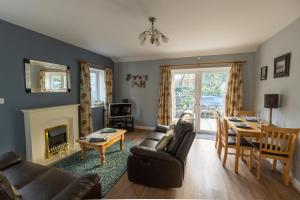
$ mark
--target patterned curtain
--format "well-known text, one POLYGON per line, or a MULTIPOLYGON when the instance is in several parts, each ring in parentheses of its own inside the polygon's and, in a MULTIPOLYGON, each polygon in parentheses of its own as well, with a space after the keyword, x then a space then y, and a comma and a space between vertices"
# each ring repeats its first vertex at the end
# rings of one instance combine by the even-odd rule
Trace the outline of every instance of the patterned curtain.
POLYGON ((112 69, 108 68, 105 68, 105 94, 106 92, 105 100, 104 121, 104 125, 105 127, 109 127, 108 109, 109 104, 112 103, 113 86, 113 82, 112 69))
POLYGON ((40 84, 40 88, 41 92, 46 92, 46 88, 45 84, 46 80, 45 82, 46 77, 46 73, 45 70, 40 70, 39 79, 40 84))
POLYGON ((236 63, 235 63, 231 65, 229 81, 228 82, 228 86, 227 90, 225 108, 225 112, 226 116, 234 116, 237 111, 242 109, 243 89, 243 83, 242 79, 241 70, 240 64, 236 63))
POLYGON ((91 95, 90 76, 90 72, 89 67, 87 63, 81 63, 81 70, 80 89, 80 134, 81 136, 85 136, 93 132, 92 116, 91 99, 91 95))
POLYGON ((172 123, 172 100, 171 85, 172 81, 171 72, 171 67, 169 66, 165 66, 161 67, 160 87, 159 99, 158 118, 158 124, 169 125, 172 123))

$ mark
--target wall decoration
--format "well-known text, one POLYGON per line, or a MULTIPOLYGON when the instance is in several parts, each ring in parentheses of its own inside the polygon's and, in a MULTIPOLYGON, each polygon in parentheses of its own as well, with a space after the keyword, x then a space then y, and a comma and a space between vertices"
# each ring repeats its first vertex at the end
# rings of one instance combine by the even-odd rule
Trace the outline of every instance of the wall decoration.
POLYGON ((134 87, 144 88, 146 87, 146 83, 148 80, 148 75, 141 75, 127 74, 126 79, 126 81, 131 81, 131 86, 134 87))
POLYGON ((289 53, 278 57, 274 59, 274 78, 284 77, 289 76, 290 65, 290 61, 291 53, 289 53))
POLYGON ((267 80, 268 66, 263 66, 262 68, 261 66, 260 80, 267 80))

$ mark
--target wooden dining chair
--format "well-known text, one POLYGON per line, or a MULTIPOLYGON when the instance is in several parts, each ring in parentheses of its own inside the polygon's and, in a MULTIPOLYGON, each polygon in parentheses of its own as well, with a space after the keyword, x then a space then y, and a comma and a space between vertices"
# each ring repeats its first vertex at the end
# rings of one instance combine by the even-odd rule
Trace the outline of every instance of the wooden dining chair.
POLYGON ((221 114, 217 111, 215 111, 216 126, 217 130, 216 131, 216 137, 215 144, 215 148, 217 148, 219 143, 220 133, 221 130, 220 123, 221 114))
MULTIPOLYGON (((222 118, 220 119, 221 131, 220 137, 221 143, 221 153, 223 148, 224 148, 224 154, 223 163, 223 167, 225 167, 226 166, 227 154, 229 154, 228 151, 229 148, 234 149, 236 149, 236 137, 230 136, 229 137, 228 130, 228 123, 226 119, 222 118)), ((241 152, 244 151, 249 151, 248 167, 251 169, 252 165, 253 150, 253 146, 244 139, 242 137, 240 143, 240 148, 241 152)))
POLYGON ((258 156, 259 157, 255 158, 258 164, 257 167, 257 179, 260 180, 261 168, 261 161, 266 158, 273 159, 273 165, 272 169, 276 171, 277 160, 281 160, 285 165, 283 176, 284 184, 288 186, 290 177, 289 176, 291 166, 297 137, 300 129, 279 128, 272 126, 261 126, 261 133, 258 145, 255 146, 258 151, 258 156))
POLYGON ((238 117, 247 116, 256 116, 256 112, 251 110, 239 110, 234 114, 238 117))
POLYGON ((216 137, 215 146, 217 150, 217 153, 220 159, 221 156, 221 152, 222 148, 221 143, 221 121, 220 123, 221 117, 221 115, 217 110, 216 115, 216 122, 217 128, 216 137))

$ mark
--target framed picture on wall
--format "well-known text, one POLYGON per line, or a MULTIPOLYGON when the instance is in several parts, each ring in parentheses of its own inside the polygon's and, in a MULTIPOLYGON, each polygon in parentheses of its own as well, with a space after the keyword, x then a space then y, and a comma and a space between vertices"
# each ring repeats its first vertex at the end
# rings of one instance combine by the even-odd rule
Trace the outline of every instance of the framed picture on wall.
POLYGON ((278 57, 274 59, 274 78, 284 77, 289 76, 290 66, 290 61, 291 53, 289 53, 278 57))
POLYGON ((263 66, 262 68, 261 66, 260 79, 261 80, 267 80, 268 66, 263 66))

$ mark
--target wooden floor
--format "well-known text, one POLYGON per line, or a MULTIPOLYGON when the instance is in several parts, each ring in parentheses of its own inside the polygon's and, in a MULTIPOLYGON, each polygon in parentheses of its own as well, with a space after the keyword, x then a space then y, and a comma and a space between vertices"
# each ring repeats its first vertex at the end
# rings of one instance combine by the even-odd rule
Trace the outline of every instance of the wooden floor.
MULTIPOLYGON (((128 199, 133 198, 174 198, 207 199, 236 199, 240 200, 245 199, 285 199, 292 200, 300 199, 300 193, 298 193, 296 189, 291 186, 287 187, 283 185, 281 173, 271 171, 271 165, 267 162, 263 163, 262 168, 261 180, 258 182, 255 176, 255 169, 251 173, 244 162, 240 163, 239 175, 235 174, 233 170, 234 159, 234 155, 229 155, 227 161, 227 165, 224 170, 215 150, 213 141, 199 139, 195 139, 190 151, 186 166, 185 177, 182 188, 168 189, 161 189, 135 184, 128 181, 127 174, 126 172, 113 188, 106 198, 120 199, 124 198, 128 199)), ((127 134, 125 139, 137 141, 140 141, 147 135, 148 131, 135 131, 137 132, 127 134)))

